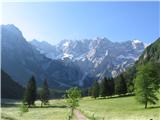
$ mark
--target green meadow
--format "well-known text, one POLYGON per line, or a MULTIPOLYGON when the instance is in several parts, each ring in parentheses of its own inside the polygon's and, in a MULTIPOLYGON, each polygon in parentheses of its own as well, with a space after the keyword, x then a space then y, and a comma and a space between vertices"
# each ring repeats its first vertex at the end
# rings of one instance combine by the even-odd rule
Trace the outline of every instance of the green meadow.
MULTIPOLYGON (((80 106, 78 108, 85 116, 91 119, 94 116, 98 120, 149 120, 160 120, 160 100, 158 104, 154 105, 149 105, 147 109, 144 109, 144 105, 137 103, 134 96, 129 96, 131 97, 123 97, 104 99, 96 99, 88 97, 81 98, 80 102, 80 106)), ((2 104, 1 113, 2 120, 67 120, 69 112, 69 108, 66 107, 66 104, 64 100, 60 99, 56 100, 50 100, 50 105, 42 108, 40 106, 40 101, 36 101, 36 107, 32 108, 29 109, 29 112, 23 113, 25 114, 20 115, 20 102, 14 102, 10 103, 2 104)), ((74 120, 76 120, 76 117, 74 117, 74 120)))
POLYGON ((7 105, 7 104, 0 106, 2 107, 1 110, 1 114, 2 120, 66 120, 68 116, 69 110, 68 108, 67 110, 64 100, 50 100, 50 105, 42 108, 40 106, 40 101, 36 101, 36 107, 32 108, 29 108, 29 112, 27 112, 21 115, 20 109, 19 105, 20 106, 19 102, 13 104, 7 105))
MULTIPOLYGON (((81 100, 79 109, 87 116, 89 116, 89 117, 94 115, 98 120, 103 120, 101 119, 108 120, 152 120, 160 120, 160 101, 158 104, 154 105, 150 105, 147 107, 149 107, 148 109, 144 109, 144 105, 137 103, 134 96, 129 96, 131 97, 124 97, 105 99, 99 99, 95 100, 92 98, 88 97, 84 98, 81 100)), ((159 97, 160 99, 160 96, 159 97)))

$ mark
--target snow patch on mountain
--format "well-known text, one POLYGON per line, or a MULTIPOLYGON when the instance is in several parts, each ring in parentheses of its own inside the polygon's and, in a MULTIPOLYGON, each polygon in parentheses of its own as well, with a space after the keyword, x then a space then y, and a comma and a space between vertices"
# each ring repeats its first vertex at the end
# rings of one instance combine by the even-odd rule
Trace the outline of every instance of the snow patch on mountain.
POLYGON ((116 42, 113 42, 104 37, 100 38, 101 37, 97 37, 93 39, 73 40, 63 40, 55 46, 51 46, 55 48, 54 49, 47 50, 43 44, 40 48, 40 45, 35 45, 39 50, 40 51, 48 57, 52 59, 60 59, 65 60, 66 58, 69 59, 79 65, 82 71, 87 73, 92 74, 97 76, 99 74, 100 76, 105 75, 110 75, 114 76, 125 70, 126 67, 128 67, 134 63, 139 57, 143 51, 145 47, 144 43, 141 41, 136 39, 120 43, 116 42), (104 72, 107 71, 109 72, 104 72))
POLYGON ((136 49, 138 44, 141 44, 142 42, 142 41, 135 39, 136 40, 132 40, 132 45, 134 49, 136 49))
POLYGON ((63 58, 68 58, 72 59, 73 57, 73 55, 72 54, 64 53, 63 56, 63 58))
POLYGON ((135 56, 130 54, 130 55, 127 56, 121 55, 118 56, 117 59, 132 59, 136 61, 138 58, 139 57, 135 57, 135 56))
POLYGON ((109 55, 108 54, 108 50, 106 50, 105 56, 109 55))

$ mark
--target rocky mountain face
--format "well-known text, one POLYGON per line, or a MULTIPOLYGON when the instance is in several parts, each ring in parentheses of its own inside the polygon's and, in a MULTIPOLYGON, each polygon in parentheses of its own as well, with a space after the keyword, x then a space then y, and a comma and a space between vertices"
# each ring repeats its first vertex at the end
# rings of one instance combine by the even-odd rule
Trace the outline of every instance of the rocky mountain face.
MULTIPOLYGON (((44 79, 47 79, 50 87, 63 88, 68 88, 68 87, 77 85, 78 86, 82 85, 81 81, 83 81, 83 73, 80 69, 79 66, 71 62, 66 62, 63 60, 53 60, 48 58, 44 53, 42 54, 29 43, 26 41, 21 32, 18 28, 13 25, 2 25, 1 28, 1 41, 2 61, 2 69, 10 75, 14 80, 24 86, 29 79, 33 74, 36 78, 37 82, 38 85, 42 85, 41 84, 44 79)), ((42 45, 46 45, 48 49, 55 49, 50 47, 48 47, 45 43, 42 45)))
MULTIPOLYGON (((129 68, 124 72, 122 74, 125 79, 128 83, 129 86, 133 86, 131 87, 132 91, 131 89, 132 92, 134 88, 134 82, 133 80, 135 79, 137 72, 137 68, 143 64, 144 66, 147 63, 152 62, 160 64, 160 38, 158 38, 155 42, 151 44, 147 47, 145 49, 139 58, 132 67, 129 68)), ((160 73, 160 69, 159 67, 159 71, 160 73)))
POLYGON ((56 45, 52 45, 46 42, 40 42, 36 40, 31 41, 30 43, 26 41, 21 32, 18 28, 13 25, 1 25, 1 35, 2 65, 2 69, 11 76, 14 80, 22 85, 25 85, 28 79, 33 75, 36 77, 37 83, 40 86, 43 80, 48 79, 49 87, 60 88, 67 88, 73 86, 77 86, 86 87, 93 83, 91 82, 96 79, 99 79, 105 76, 115 76, 124 71, 128 67, 133 65, 143 51, 144 49, 144 45, 141 41, 137 40, 128 41, 120 43, 116 42, 112 42, 106 38, 100 38, 79 40, 75 41, 71 40, 63 40, 56 45))
POLYGON ((128 67, 133 65, 134 63, 139 57, 145 48, 144 43, 138 40, 133 40, 120 43, 116 42, 112 42, 106 38, 98 38, 98 37, 94 39, 87 39, 74 41, 72 40, 63 40, 59 43, 56 45, 50 45, 52 46, 50 50, 46 50, 46 46, 42 44, 45 42, 34 41, 36 40, 30 42, 34 47, 42 53, 45 53, 46 57, 48 57, 54 60, 57 59, 66 60, 71 61, 78 65, 79 65, 80 68, 86 75, 93 76, 96 78, 101 78, 105 76, 111 76, 115 77, 116 76, 120 73, 124 71, 128 67))
POLYGON ((159 37, 156 41, 147 47, 139 58, 139 60, 135 63, 138 64, 144 64, 148 62, 152 62, 150 61, 160 63, 160 39, 159 37))

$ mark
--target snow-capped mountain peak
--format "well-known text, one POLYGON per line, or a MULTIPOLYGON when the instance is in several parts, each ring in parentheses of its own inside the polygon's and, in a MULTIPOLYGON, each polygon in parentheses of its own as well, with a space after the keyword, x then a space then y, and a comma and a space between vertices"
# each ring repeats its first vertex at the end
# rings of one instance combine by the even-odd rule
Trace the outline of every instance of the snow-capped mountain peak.
POLYGON ((139 47, 144 47, 144 43, 141 41, 136 39, 131 41, 132 43, 133 48, 136 49, 139 47))
MULTIPOLYGON (((52 56, 49 58, 54 59, 63 59, 61 60, 69 59, 73 62, 77 63, 83 71, 92 74, 97 74, 102 75, 100 74, 111 76, 119 73, 124 71, 128 66, 133 65, 133 64, 138 58, 143 51, 145 47, 143 42, 137 39, 124 42, 123 43, 113 42, 104 37, 97 37, 92 39, 74 40, 62 40, 58 45, 54 46, 54 50, 47 51, 49 53, 45 56, 52 56), (109 72, 106 72, 106 68, 107 70, 109 72)), ((45 49, 43 50, 46 51, 45 49)))
POLYGON ((131 41, 136 44, 138 43, 142 43, 143 42, 137 39, 131 41))

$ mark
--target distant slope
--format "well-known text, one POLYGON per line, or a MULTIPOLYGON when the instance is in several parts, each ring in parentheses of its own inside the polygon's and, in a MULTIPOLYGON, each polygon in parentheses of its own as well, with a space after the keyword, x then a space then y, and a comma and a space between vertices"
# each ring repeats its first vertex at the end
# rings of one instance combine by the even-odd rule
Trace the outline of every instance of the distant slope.
POLYGON ((160 65, 160 39, 159 37, 156 41, 147 47, 139 58, 139 59, 135 64, 135 65, 129 68, 124 72, 122 73, 126 80, 131 85, 133 85, 133 79, 135 78, 136 74, 136 70, 139 65, 145 64, 152 61, 153 62, 159 63, 160 65))
POLYGON ((71 63, 73 62, 66 63, 65 61, 61 60, 53 60, 46 57, 38 51, 31 44, 27 42, 22 33, 18 28, 13 25, 8 24, 10 25, 4 25, 0 26, 2 35, 1 36, 2 65, 2 69, 8 73, 14 80, 24 86, 25 86, 30 77, 33 75, 35 76, 36 80, 38 86, 41 86, 44 79, 47 79, 50 88, 67 88, 73 86, 80 86, 83 76, 83 74, 80 69, 78 65, 71 63))
POLYGON ((22 97, 24 92, 24 88, 12 79, 7 73, 2 70, 1 71, 1 98, 17 99, 23 98, 22 97))
POLYGON ((157 39, 157 40, 145 49, 143 53, 140 57, 137 63, 138 64, 144 64, 150 61, 159 62, 160 62, 160 38, 157 39))

